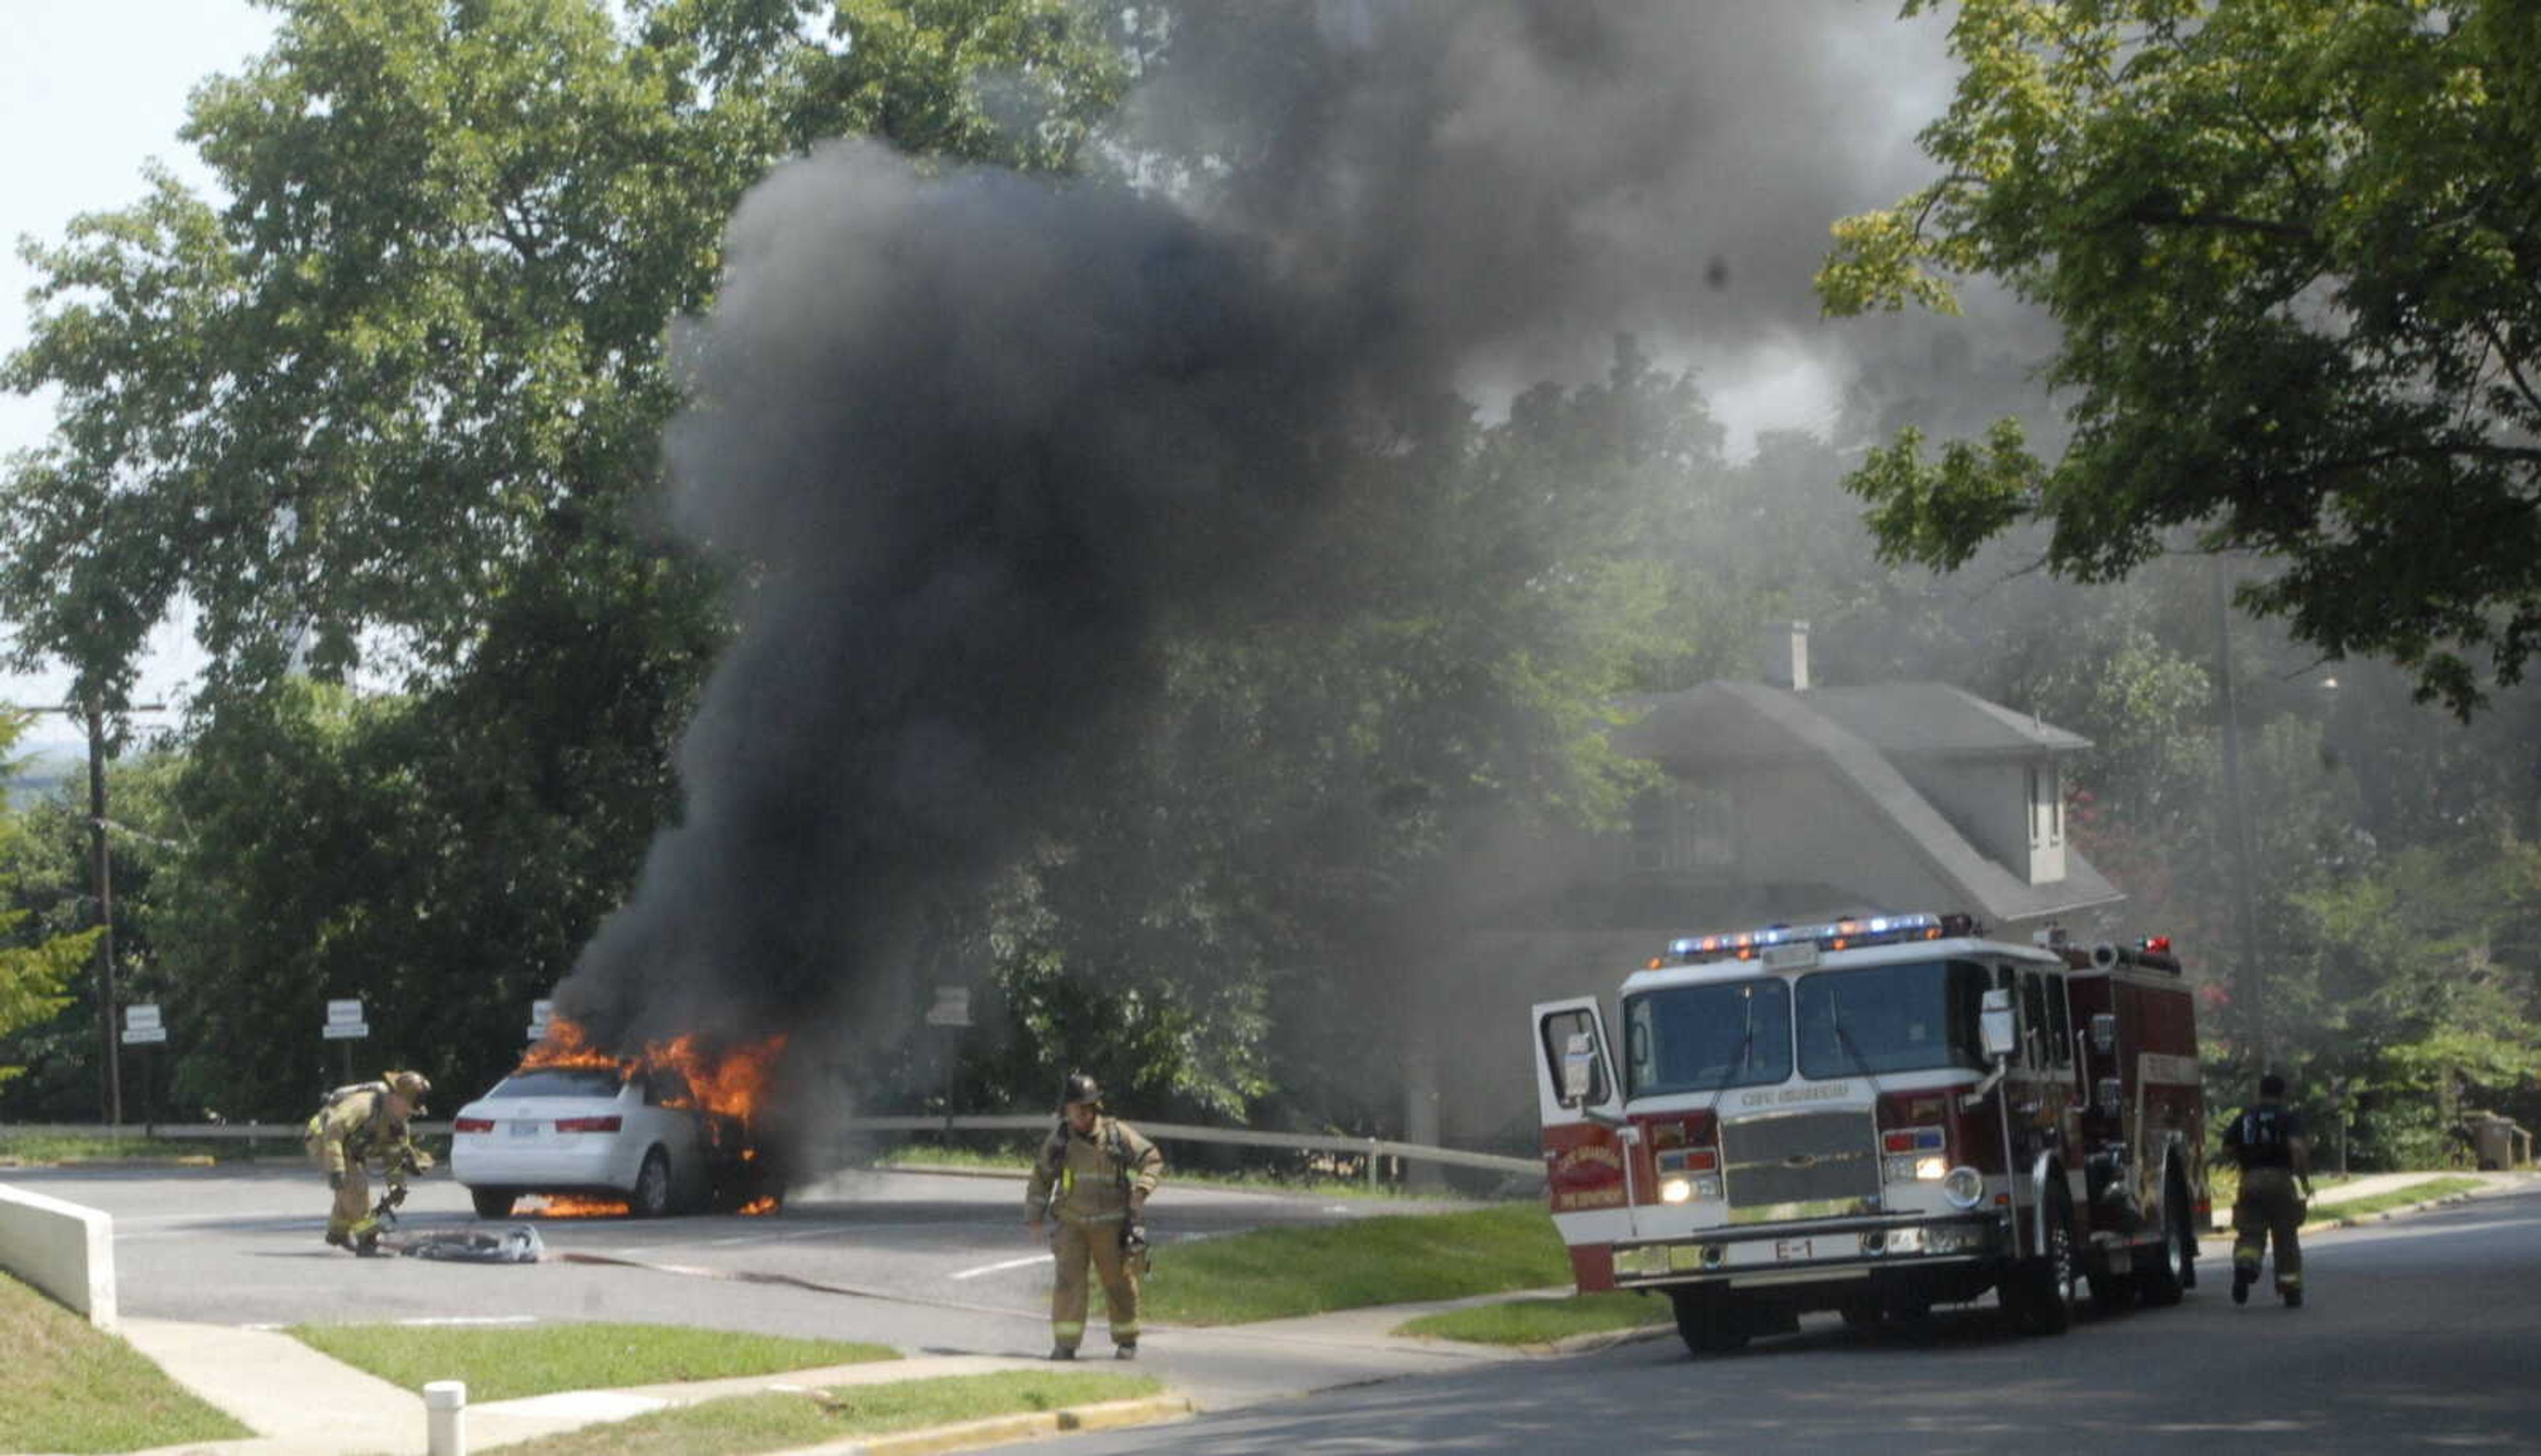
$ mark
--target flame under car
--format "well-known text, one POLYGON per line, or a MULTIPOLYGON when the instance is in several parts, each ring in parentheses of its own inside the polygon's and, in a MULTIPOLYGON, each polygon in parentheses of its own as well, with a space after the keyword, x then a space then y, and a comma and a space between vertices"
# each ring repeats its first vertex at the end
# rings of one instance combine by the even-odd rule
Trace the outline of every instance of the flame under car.
POLYGON ((519 1198, 532 1195, 623 1199, 628 1213, 639 1218, 707 1211, 760 1212, 771 1207, 777 1190, 741 1119, 707 1109, 682 1072, 665 1066, 571 1066, 524 1067, 454 1116, 451 1163, 454 1179, 468 1188, 479 1218, 510 1217, 519 1198))

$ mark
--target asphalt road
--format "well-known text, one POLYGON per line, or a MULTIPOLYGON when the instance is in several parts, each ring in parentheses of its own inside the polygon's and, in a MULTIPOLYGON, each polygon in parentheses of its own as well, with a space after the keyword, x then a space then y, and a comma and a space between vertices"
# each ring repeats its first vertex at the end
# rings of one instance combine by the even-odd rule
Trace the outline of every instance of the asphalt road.
POLYGON ((2085 1320, 2064 1338, 2018 1338, 2002 1331, 1991 1310, 1943 1311, 1922 1337, 1849 1332, 1827 1315, 1732 1356, 1694 1360, 1674 1339, 1252 1407, 1175 1426, 1036 1443, 1036 1456, 1081 1456, 1090 1452, 1288 1453, 1674 1451, 1941 1453, 2242 1452, 2541 1451, 2541 1190, 2527 1189, 2394 1222, 2316 1236, 2307 1243, 2308 1306, 2290 1312, 2261 1291, 2245 1309, 2229 1304, 2226 1249, 2210 1240, 2201 1284, 2181 1307, 2085 1320))
MULTIPOLYGON (((1049 1255, 1024 1231, 1020 1181, 881 1171, 846 1175, 797 1194, 772 1217, 514 1219, 538 1228, 548 1257, 535 1266, 486 1266, 405 1259, 357 1260, 321 1242, 328 1197, 322 1179, 303 1165, 9 1170, 11 1183, 113 1214, 120 1310, 130 1316, 231 1325, 401 1321, 633 1321, 883 1343, 908 1352, 1039 1355, 1048 1351, 1049 1255)), ((1145 1343, 1150 1369, 1214 1408, 1372 1378, 1469 1367, 1471 1352, 1419 1353, 1281 1338, 1275 1332, 1198 1331, 1163 1334, 1145 1343)), ((1397 1211, 1406 1206, 1239 1192, 1169 1183, 1149 1211, 1151 1235, 1174 1240, 1278 1224, 1338 1221, 1397 1211)), ((460 1187, 440 1171, 414 1184, 399 1231, 479 1227, 460 1187)), ((1089 1352, 1108 1352, 1096 1331, 1089 1352)))

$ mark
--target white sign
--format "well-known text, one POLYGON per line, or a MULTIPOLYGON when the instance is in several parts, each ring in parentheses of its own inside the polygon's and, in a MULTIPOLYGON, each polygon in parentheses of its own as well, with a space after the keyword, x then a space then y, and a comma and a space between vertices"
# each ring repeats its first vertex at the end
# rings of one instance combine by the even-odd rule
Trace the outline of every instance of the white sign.
POLYGON ((366 1022, 359 1021, 347 1022, 330 1022, 323 1028, 324 1039, 361 1039, 368 1037, 369 1029, 366 1022))
POLYGON ((327 1020, 329 1025, 362 1023, 364 1019, 363 1003, 358 999, 327 1001, 327 1020))
POLYGON ((166 1043, 168 1037, 167 1029, 160 1026, 139 1027, 129 1026, 121 1033, 121 1042, 126 1045, 166 1043))
POLYGON ((133 1004, 124 1007, 126 1031, 141 1031, 159 1029, 162 1025, 160 1006, 156 1004, 133 1004))
POLYGON ((969 1002, 970 994, 967 988, 938 986, 936 990, 936 1001, 924 1015, 925 1024, 958 1028, 972 1026, 969 1002))
POLYGON ((534 1043, 544 1040, 551 1030, 553 1001, 547 1000, 538 1000, 533 1003, 532 1018, 526 1030, 527 1040, 534 1043))

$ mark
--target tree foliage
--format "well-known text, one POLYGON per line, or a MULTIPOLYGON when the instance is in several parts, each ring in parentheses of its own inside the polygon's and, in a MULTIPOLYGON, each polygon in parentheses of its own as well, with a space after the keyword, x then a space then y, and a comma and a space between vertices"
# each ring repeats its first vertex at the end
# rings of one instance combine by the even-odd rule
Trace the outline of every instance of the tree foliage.
MULTIPOLYGON (((28 1031, 42 1027, 75 1003, 67 988, 96 945, 96 929, 53 931, 27 901, 30 836, 24 816, 13 807, 0 803, 0 1046, 8 1046, 28 1031)), ((24 729, 23 718, 0 711, 0 755, 5 755, 24 729)), ((0 1085, 25 1075, 26 1066, 0 1064, 0 1085)), ((0 761, 0 771, 13 778, 18 765, 0 761)))
POLYGON ((2541 256, 2541 33, 2528 6, 2414 0, 1967 0, 1952 8, 1952 51, 1965 67, 1952 104, 1921 137, 1943 175, 1891 208, 1843 221, 1818 286, 1831 312, 1953 305, 1955 279, 1988 274, 2056 315, 2064 340, 2044 377, 2069 402, 2072 435, 2057 458, 2041 457, 2012 421, 1926 457, 1919 432, 1904 430, 1851 476, 1889 558, 1955 569, 1985 540, 2032 518, 2052 524, 2046 561, 2084 582, 2121 578, 2192 532, 2202 548, 2258 553, 2276 569, 2241 588, 2241 600, 2327 656, 2386 655, 2416 670, 2420 691, 2467 715, 2485 696, 2472 655, 2485 651, 2498 682, 2514 682, 2541 636, 2541 297, 2531 284, 2541 256))

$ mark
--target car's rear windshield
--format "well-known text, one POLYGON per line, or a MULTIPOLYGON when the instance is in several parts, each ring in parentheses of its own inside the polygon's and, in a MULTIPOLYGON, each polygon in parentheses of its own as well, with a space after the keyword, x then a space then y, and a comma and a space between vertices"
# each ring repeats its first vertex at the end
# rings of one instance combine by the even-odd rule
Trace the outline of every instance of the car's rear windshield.
POLYGON ((505 1079, 486 1095, 490 1097, 517 1098, 542 1097, 615 1097, 623 1081, 622 1074, 614 1069, 550 1068, 518 1072, 505 1079))

